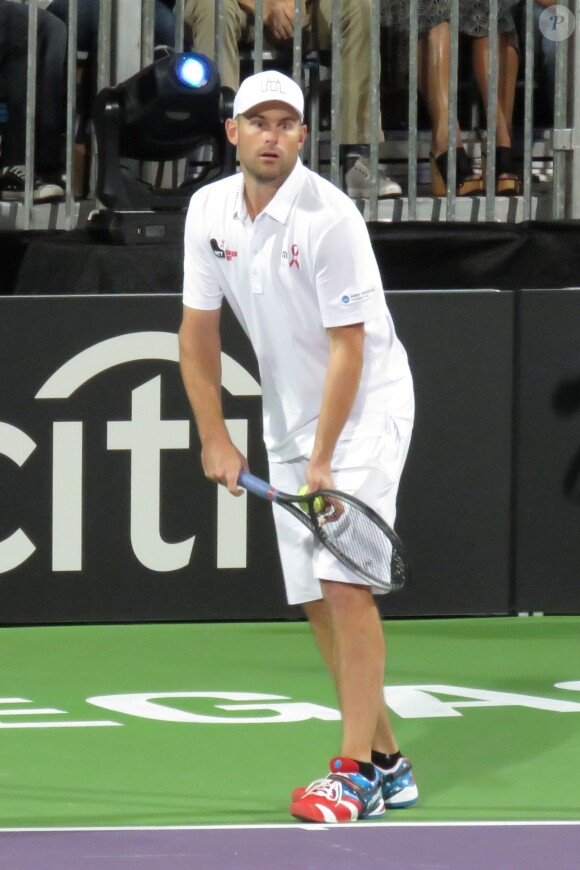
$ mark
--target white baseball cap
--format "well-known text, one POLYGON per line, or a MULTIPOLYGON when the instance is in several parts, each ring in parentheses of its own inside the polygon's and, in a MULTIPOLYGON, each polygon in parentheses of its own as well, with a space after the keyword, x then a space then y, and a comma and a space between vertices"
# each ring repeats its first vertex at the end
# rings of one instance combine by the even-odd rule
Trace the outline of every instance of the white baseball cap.
POLYGON ((290 78, 276 70, 268 70, 250 76, 243 80, 234 100, 233 111, 233 116, 236 117, 263 103, 273 101, 281 102, 293 108, 303 121, 304 111, 304 96, 300 86, 290 78))

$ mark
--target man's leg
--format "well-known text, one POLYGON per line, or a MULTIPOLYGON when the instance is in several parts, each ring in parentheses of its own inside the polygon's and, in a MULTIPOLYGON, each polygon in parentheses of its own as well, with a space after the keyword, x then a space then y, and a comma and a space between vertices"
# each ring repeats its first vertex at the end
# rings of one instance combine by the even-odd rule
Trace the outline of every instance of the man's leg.
POLYGON ((175 47, 176 26, 176 22, 174 13, 171 8, 160 0, 156 0, 155 4, 154 33, 154 37, 155 45, 166 45, 171 47, 175 47))
MULTIPOLYGON (((383 141, 382 126, 379 115, 379 129, 371 132, 370 123, 371 71, 370 66, 371 12, 370 0, 343 0, 342 11, 340 44, 341 52, 341 143, 350 144, 368 144, 373 136, 378 141, 383 141)), ((332 0, 313 0, 311 8, 313 38, 319 48, 329 49, 331 45, 332 7, 332 0)))
MULTIPOLYGON (((3 81, 2 88, 7 107, 8 119, 2 143, 2 164, 6 167, 0 178, 0 198, 9 201, 20 201, 24 199, 25 183, 27 85, 28 7, 7 3, 0 7, 0 19, 3 81)), ((38 9, 38 56, 35 146, 36 152, 35 171, 62 172, 61 151, 65 126, 65 70, 67 33, 65 25, 45 9, 38 9)), ((35 177, 33 185, 34 202, 55 201, 62 198, 64 192, 60 184, 44 183, 35 177)))
MULTIPOLYGON (((384 142, 380 109, 377 129, 371 131, 371 67, 370 63, 371 17, 371 0, 343 0, 340 43, 341 59, 341 87, 340 140, 344 157, 345 187, 349 196, 368 198, 372 192, 369 163, 369 145, 370 141, 384 142)), ((312 24, 312 36, 315 46, 326 49, 331 46, 332 0, 312 0, 311 8, 312 24)), ((383 171, 378 171, 377 188, 379 197, 399 197, 402 192, 400 185, 388 177, 383 171)))
MULTIPOLYGON (((237 91, 240 79, 240 62, 238 44, 244 31, 247 27, 247 15, 240 9, 237 0, 225 0, 223 9, 224 19, 224 31, 221 52, 220 69, 221 85, 237 91)), ((186 0, 184 14, 185 19, 192 28, 195 51, 201 52, 213 60, 215 51, 215 7, 214 0, 186 0)))
MULTIPOLYGON (((417 789, 413 782, 410 763, 397 753, 383 697, 384 641, 380 617, 369 587, 360 583, 326 551, 316 546, 311 533, 284 511, 274 511, 274 515, 287 594, 289 603, 301 604, 309 620, 322 656, 336 684, 345 723, 342 756, 332 759, 330 775, 308 786, 293 789, 290 812, 298 818, 317 822, 349 821, 353 818, 370 818, 383 814, 383 805, 392 806, 392 795, 396 792, 399 806, 408 806, 417 800, 417 789), (399 763, 409 774, 402 786, 399 763), (334 581, 321 582, 316 578, 334 576, 334 581), (390 753, 398 758, 386 758, 390 753)), ((400 436, 398 428, 394 427, 384 438, 364 439, 359 445, 350 443, 337 453, 336 487, 358 492, 393 522, 398 481, 408 447, 409 435, 400 436)), ((270 478, 272 485, 284 491, 297 491, 305 479, 307 457, 282 463, 270 462, 270 478)))
POLYGON ((343 723, 341 756, 370 763, 372 741, 376 730, 381 704, 385 658, 384 640, 379 616, 369 587, 336 582, 322 581, 323 594, 329 609, 332 627, 335 676, 343 723))
POLYGON ((39 52, 36 115, 36 161, 38 171, 60 174, 64 168, 64 136, 66 129, 66 68, 67 32, 65 25, 53 14, 43 9, 38 10, 38 48, 39 52))
POLYGON ((25 160, 26 128, 27 65, 28 21, 28 8, 11 3, 3 2, 0 6, 0 17, 1 83, 2 97, 6 101, 9 120, 2 138, 2 165, 23 165, 25 160))
MULTIPOLYGON (((59 170, 61 163, 61 149, 66 123, 65 85, 67 32, 65 25, 45 9, 38 9, 36 134, 35 139, 37 169, 59 170)), ((27 81, 28 7, 10 5, 9 9, 3 11, 6 21, 7 49, 4 60, 4 95, 8 108, 8 122, 2 145, 3 164, 8 165, 23 165, 25 161, 26 130, 27 81)))
POLYGON ((308 787, 294 789, 289 813, 300 820, 322 823, 348 822, 358 819, 376 818, 384 814, 383 776, 371 760, 371 746, 381 707, 385 649, 380 619, 369 587, 352 583, 322 580, 321 584, 323 596, 323 606, 316 602, 305 605, 306 611, 312 615, 321 650, 335 681, 342 718, 342 740, 339 754, 330 761, 330 776, 311 783, 308 787))
MULTIPOLYGON (((394 425, 389 435, 378 441, 363 442, 361 447, 349 443, 346 456, 337 456, 336 484, 338 488, 356 492, 383 515, 392 524, 395 518, 398 484, 409 446, 410 432, 409 423, 402 420, 400 426, 394 425), (345 464, 344 459, 354 463, 352 470, 345 464), (369 470, 364 475, 358 465, 369 470)), ((341 593, 340 587, 348 586, 367 594, 366 605, 370 603, 374 611, 367 610, 371 626, 378 630, 374 636, 376 645, 370 655, 376 655, 378 651, 384 662, 384 635, 379 612, 375 604, 376 600, 367 587, 358 585, 354 578, 345 584, 340 582, 342 569, 328 560, 323 551, 319 551, 314 566, 315 576, 336 577, 334 582, 322 582, 320 593, 302 605, 323 658, 337 686, 337 691, 342 692, 337 664, 335 634, 337 623, 331 605, 333 592, 341 593)), ((410 761, 400 753, 384 699, 383 672, 378 675, 377 708, 374 733, 371 737, 371 760, 381 773, 382 795, 387 808, 403 808, 415 804, 419 797, 410 761)), ((345 743, 342 753, 359 751, 349 747, 348 725, 345 729, 345 743)), ((309 790, 302 788, 293 790, 293 799, 298 800, 309 790)), ((357 724, 353 717, 354 729, 356 734, 357 724)))
MULTIPOLYGON (((388 709, 385 702, 381 676, 380 695, 375 730, 371 740, 371 761, 379 770, 381 777, 382 796, 387 809, 405 808, 414 805, 418 799, 418 791, 414 778, 410 761, 400 753, 390 720, 388 709)), ((323 599, 313 601, 302 605, 308 619, 319 649, 330 673, 337 685, 335 660, 336 648, 334 639, 335 633, 328 596, 323 599)), ((344 731, 341 755, 348 757, 350 753, 360 751, 354 746, 350 746, 348 732, 352 727, 355 734, 362 723, 345 718, 341 700, 340 705, 343 715, 343 723, 344 731)), ((306 787, 294 789, 293 800, 299 800, 307 791, 306 787)), ((323 588, 338 587, 343 584, 323 582, 323 588)), ((366 759, 355 754, 354 759, 363 761, 366 759)), ((359 703, 364 704, 364 699, 360 699, 359 703)), ((343 691, 337 687, 337 691, 343 691)))
MULTIPOLYGON (((79 129, 77 133, 77 141, 87 143, 90 137, 89 125, 93 116, 95 99, 97 94, 98 58, 99 0, 77 0, 77 50, 87 54, 78 94, 80 98, 77 102, 76 110, 79 117, 79 129)), ((47 8, 49 12, 56 16, 67 25, 69 16, 69 0, 52 0, 47 8)))
MULTIPOLYGON (((333 627, 329 605, 326 598, 304 604, 303 607, 314 635, 318 647, 336 686, 333 627)), ((390 755, 398 753, 399 749, 392 727, 386 704, 385 704, 381 677, 380 701, 375 731, 372 739, 371 748, 379 752, 390 755)))

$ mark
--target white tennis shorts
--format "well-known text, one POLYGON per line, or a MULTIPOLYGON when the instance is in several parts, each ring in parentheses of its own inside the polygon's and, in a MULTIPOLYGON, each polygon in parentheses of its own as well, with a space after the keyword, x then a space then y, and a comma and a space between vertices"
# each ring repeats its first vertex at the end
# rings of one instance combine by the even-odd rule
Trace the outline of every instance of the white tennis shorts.
MULTIPOLYGON (((339 442, 333 458, 332 469, 335 488, 356 496, 370 506, 392 527, 395 521, 398 486, 410 444, 411 432, 406 421, 404 434, 400 432, 395 423, 391 421, 390 431, 385 435, 339 442)), ((333 556, 312 534, 307 528, 282 508, 274 504, 273 511, 288 603, 299 604, 323 598, 320 579, 364 585, 368 585, 333 556)), ((295 493, 304 485, 308 457, 299 457, 290 461, 270 463, 270 483, 283 492, 295 493)), ((373 592, 380 594, 380 590, 373 588, 373 592)))

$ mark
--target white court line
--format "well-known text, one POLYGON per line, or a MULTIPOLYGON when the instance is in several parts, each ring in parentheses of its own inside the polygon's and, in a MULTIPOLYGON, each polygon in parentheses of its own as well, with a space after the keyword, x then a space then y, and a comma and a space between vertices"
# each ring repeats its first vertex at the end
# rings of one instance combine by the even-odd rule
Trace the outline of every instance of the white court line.
POLYGON ((391 828, 396 827, 441 827, 445 828, 464 827, 519 827, 548 826, 580 826, 580 820, 494 821, 466 821, 446 822, 428 821, 392 822, 364 821, 353 824, 330 825, 312 824, 303 825, 295 823, 246 825, 242 824, 221 825, 161 826, 54 827, 20 828, 0 828, 0 833, 66 832, 109 832, 122 831, 126 832, 145 831, 192 831, 205 830, 209 831, 228 830, 296 829, 312 831, 333 830, 346 827, 351 830, 381 827, 391 828))

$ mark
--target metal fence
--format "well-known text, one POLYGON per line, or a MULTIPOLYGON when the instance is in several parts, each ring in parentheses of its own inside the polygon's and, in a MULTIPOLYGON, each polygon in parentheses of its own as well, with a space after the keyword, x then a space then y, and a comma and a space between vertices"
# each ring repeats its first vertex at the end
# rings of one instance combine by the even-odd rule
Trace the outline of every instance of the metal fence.
MULTIPOLYGON (((409 27, 398 43, 408 56, 406 129, 385 130, 385 142, 371 136, 369 156, 373 194, 361 203, 366 219, 405 220, 519 221, 537 218, 580 219, 580 26, 580 0, 564 0, 544 11, 544 27, 555 46, 555 77, 552 126, 539 128, 535 123, 534 106, 538 61, 535 51, 537 21, 534 13, 537 0, 518 0, 523 23, 519 49, 520 65, 525 71, 518 84, 519 104, 518 130, 522 185, 519 195, 507 198, 495 195, 495 157, 498 79, 498 0, 489 0, 489 35, 488 100, 485 129, 479 131, 475 122, 464 129, 464 138, 476 167, 480 165, 483 141, 487 146, 487 183, 482 197, 456 197, 455 129, 459 98, 461 38, 460 33, 460 0, 450 0, 449 32, 448 131, 449 150, 447 196, 432 197, 427 177, 430 130, 419 127, 420 101, 418 95, 419 23, 420 0, 408 0, 409 27), (378 199, 376 183, 380 169, 397 174, 404 196, 388 200, 378 199)), ((34 168, 38 30, 39 9, 46 7, 48 0, 29 0, 26 135, 26 180, 22 203, 0 203, 0 227, 20 229, 49 227, 71 229, 82 224, 95 202, 95 155, 94 139, 88 192, 81 198, 75 194, 75 165, 76 99, 78 70, 82 57, 77 50, 78 0, 69 0, 67 69, 66 74, 65 193, 63 202, 52 206, 34 202, 34 168)), ((153 61, 155 0, 95 0, 99 5, 97 83, 99 89, 123 80, 153 61)), ((328 80, 330 129, 319 130, 319 104, 312 106, 318 114, 309 117, 315 128, 305 159, 339 186, 341 181, 339 129, 341 113, 341 32, 342 0, 334 0, 332 7, 331 37, 321 73, 328 80)), ((369 54, 371 71, 370 106, 370 129, 379 130, 381 113, 382 53, 381 0, 372 0, 369 54)), ((304 6, 295 0, 293 44, 287 50, 290 75, 307 87, 314 70, 306 56, 304 6)), ((264 26, 264 0, 256 0, 254 48, 250 62, 258 72, 269 58, 268 31, 264 26)), ((215 38, 213 54, 219 69, 222 63, 225 23, 224 0, 215 0, 215 38)), ((185 0, 175 0, 175 49, 183 49, 185 27, 185 0)))

